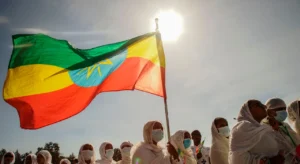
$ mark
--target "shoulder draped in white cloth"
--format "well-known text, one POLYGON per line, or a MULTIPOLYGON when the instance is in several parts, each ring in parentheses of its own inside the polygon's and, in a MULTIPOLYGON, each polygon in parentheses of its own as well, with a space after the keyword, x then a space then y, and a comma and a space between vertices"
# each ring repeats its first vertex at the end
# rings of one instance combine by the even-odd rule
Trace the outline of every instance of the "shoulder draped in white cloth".
POLYGON ((273 137, 274 133, 271 127, 266 125, 262 125, 255 120, 249 110, 248 103, 245 103, 242 107, 240 111, 239 115, 237 119, 238 123, 233 127, 229 141, 229 164, 258 164, 261 159, 265 157, 271 157, 276 156, 279 151, 279 149, 276 141, 273 137))
POLYGON ((101 159, 96 161, 97 164, 114 164, 117 163, 113 160, 107 158, 106 156, 106 152, 105 148, 107 144, 112 144, 108 142, 103 142, 105 143, 102 143, 99 149, 99 154, 100 152, 101 159))
POLYGON ((39 151, 37 155, 39 155, 39 154, 43 156, 45 160, 45 164, 51 164, 52 162, 52 157, 49 151, 45 150, 41 150, 40 153, 39 151))
POLYGON ((225 137, 218 133, 218 131, 215 125, 215 121, 213 121, 212 124, 211 128, 212 138, 212 144, 210 150, 210 158, 211 164, 228 164, 229 145, 229 139, 225 137))
POLYGON ((184 140, 184 134, 188 131, 180 130, 175 133, 175 134, 171 136, 171 143, 175 148, 175 149, 180 151, 182 153, 178 154, 180 155, 180 161, 185 164, 197 164, 197 162, 194 157, 191 148, 189 148, 185 149, 184 146, 183 142, 184 140))
MULTIPOLYGON (((84 157, 82 153, 83 149, 86 144, 85 144, 83 145, 82 145, 79 151, 78 158, 78 164, 87 164, 85 161, 84 157)), ((90 164, 95 164, 95 151, 93 147, 93 156, 91 158, 90 164)))
POLYGON ((15 154, 11 151, 7 152, 3 155, 3 156, 1 160, 1 164, 4 164, 4 159, 5 155, 10 154, 8 153, 12 154, 13 158, 12 162, 9 164, 14 164, 15 162, 15 154))
POLYGON ((132 153, 133 155, 132 160, 132 164, 137 164, 135 163, 142 164, 169 164, 171 163, 170 158, 171 157, 163 153, 163 149, 158 144, 157 146, 153 144, 152 137, 152 132, 154 124, 158 121, 150 121, 144 125, 143 134, 144 142, 138 144, 132 148, 132 153))

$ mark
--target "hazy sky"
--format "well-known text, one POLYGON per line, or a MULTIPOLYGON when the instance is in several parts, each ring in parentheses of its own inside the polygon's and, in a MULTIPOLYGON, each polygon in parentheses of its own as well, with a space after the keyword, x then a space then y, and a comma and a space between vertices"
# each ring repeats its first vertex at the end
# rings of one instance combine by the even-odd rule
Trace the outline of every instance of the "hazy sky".
MULTIPOLYGON (((152 18, 160 10, 167 10, 172 9, 182 16, 184 32, 176 42, 163 42, 167 61, 167 86, 171 134, 180 129, 192 130, 199 129, 207 140, 206 145, 209 146, 211 141, 210 130, 213 118, 221 116, 227 118, 231 127, 235 124, 234 117, 236 117, 243 103, 250 98, 255 98, 264 102, 269 98, 277 96, 283 98, 288 103, 300 97, 299 75, 300 47, 300 0, 294 0, 175 0, 133 0, 129 1, 119 0, 106 1, 102 0, 49 0, 45 1, 33 0, 0 0, 0 85, 3 86, 12 49, 11 35, 18 33, 46 33, 54 37, 70 41, 77 48, 89 48, 109 43, 125 40, 151 31, 152 18)), ((16 110, 0 99, 0 147, 9 150, 19 149, 21 153, 31 150, 35 152, 38 146, 42 146, 48 141, 59 142, 63 155, 69 155, 72 151, 76 154, 83 143, 92 143, 98 151, 101 142, 110 141, 118 148, 122 141, 129 140, 135 143, 142 140, 142 130, 144 123, 152 119, 161 120, 165 125, 165 120, 163 99, 152 95, 137 91, 131 92, 125 92, 105 93, 98 95, 86 110, 67 120, 39 130, 22 130, 19 126, 19 119, 16 110)))

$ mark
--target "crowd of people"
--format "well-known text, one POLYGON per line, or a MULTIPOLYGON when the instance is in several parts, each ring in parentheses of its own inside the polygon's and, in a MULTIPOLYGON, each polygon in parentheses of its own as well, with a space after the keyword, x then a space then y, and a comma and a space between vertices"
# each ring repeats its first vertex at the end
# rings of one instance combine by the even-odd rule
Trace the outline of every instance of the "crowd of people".
MULTIPOLYGON (((144 125, 143 134, 144 141, 134 145, 129 142, 123 142, 120 146, 122 156, 122 160, 117 162, 113 161, 114 150, 112 144, 108 142, 102 143, 99 150, 101 158, 100 160, 95 160, 95 148, 90 144, 83 144, 79 150, 78 159, 78 164, 179 164, 295 164, 300 163, 296 149, 300 142, 300 117, 299 112, 300 100, 293 101, 288 107, 282 99, 276 98, 271 98, 264 104, 257 100, 248 100, 242 107, 237 118, 237 123, 231 130, 226 119, 220 117, 213 119, 211 127, 212 143, 210 148, 204 147, 202 142, 201 133, 197 130, 190 133, 185 130, 180 130, 171 136, 170 140, 167 144, 165 149, 159 143, 164 137, 164 130, 162 124, 157 121, 149 121, 144 125), (293 129, 285 121, 287 117, 293 129)), ((51 155, 47 150, 42 150, 35 155, 31 154, 27 156, 24 164, 51 164, 51 155)), ((14 152, 7 152, 2 159, 1 164, 14 164, 14 152)), ((70 160, 62 159, 60 164, 70 164, 70 160)))

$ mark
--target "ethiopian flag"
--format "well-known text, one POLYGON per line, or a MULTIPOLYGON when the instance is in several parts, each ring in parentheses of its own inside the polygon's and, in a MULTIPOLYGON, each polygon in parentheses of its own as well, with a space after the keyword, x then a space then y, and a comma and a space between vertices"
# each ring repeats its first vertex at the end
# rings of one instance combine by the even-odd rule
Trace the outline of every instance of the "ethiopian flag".
POLYGON ((146 92, 166 98, 165 85, 165 59, 162 45, 159 33, 149 33, 129 40, 97 47, 90 49, 77 49, 64 40, 58 40, 42 34, 38 34, 14 35, 12 38, 14 47, 9 64, 7 76, 4 86, 3 95, 5 101, 17 109, 20 120, 20 127, 26 129, 37 129, 61 121, 77 114, 86 108, 98 93, 126 90, 138 90, 146 92))

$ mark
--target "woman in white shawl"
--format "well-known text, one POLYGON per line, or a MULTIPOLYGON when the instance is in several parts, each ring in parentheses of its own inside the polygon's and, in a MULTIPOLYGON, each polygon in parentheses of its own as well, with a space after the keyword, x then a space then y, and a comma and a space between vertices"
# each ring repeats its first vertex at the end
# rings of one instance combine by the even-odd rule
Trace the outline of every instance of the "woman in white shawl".
POLYGON ((35 154, 30 154, 28 155, 27 155, 24 161, 24 164, 37 164, 37 159, 35 158, 37 158, 35 154))
POLYGON ((67 159, 65 158, 60 160, 60 164, 71 164, 71 162, 67 159))
POLYGON ((83 145, 82 145, 79 151, 78 158, 78 164, 95 164, 95 154, 93 146, 90 144, 85 144, 83 145))
POLYGON ((288 164, 295 163, 294 159, 296 159, 296 148, 300 143, 300 139, 294 130, 286 123, 284 121, 287 117, 286 105, 284 101, 282 99, 278 98, 271 98, 273 99, 269 99, 266 103, 268 118, 263 121, 266 124, 272 126, 273 129, 275 133, 274 138, 277 140, 281 150, 283 150, 285 155, 285 163, 288 164))
POLYGON ((120 146, 121 153, 122 157, 122 160, 117 162, 119 164, 131 164, 131 149, 133 145, 134 144, 132 144, 128 141, 123 142, 120 146))
POLYGON ((1 164, 14 164, 15 162, 15 154, 14 153, 10 151, 10 152, 5 153, 1 160, 1 164))
POLYGON ((193 155, 193 152, 190 147, 191 147, 191 136, 189 132, 188 131, 180 130, 175 133, 175 134, 171 136, 171 143, 177 151, 179 155, 180 163, 187 164, 197 164, 197 162, 193 155))
POLYGON ((114 150, 112 144, 108 142, 103 142, 105 143, 102 143, 99 149, 99 154, 100 152, 101 159, 96 161, 97 164, 113 164, 117 163, 113 160, 114 150))
POLYGON ((267 163, 275 164, 284 164, 284 157, 280 154, 279 147, 276 140, 273 138, 274 134, 273 130, 270 126, 266 125, 261 125, 260 122, 267 116, 266 107, 260 101, 256 100, 250 100, 244 104, 241 109, 239 115, 237 119, 238 123, 233 127, 229 141, 229 164, 269 164, 267 163))
POLYGON ((42 151, 38 152, 37 157, 37 163, 40 164, 51 164, 52 162, 52 157, 49 151, 45 150, 40 150, 42 151))
POLYGON ((162 147, 158 145, 158 142, 162 140, 164 136, 163 128, 161 123, 157 121, 149 121, 149 122, 145 124, 143 130, 143 134, 144 142, 138 144, 134 147, 133 148, 132 153, 133 155, 132 160, 132 164, 168 164, 175 163, 175 162, 176 161, 172 159, 178 159, 178 155, 176 151, 172 146, 168 145, 168 150, 171 155, 167 155, 163 153, 163 149, 162 147))
POLYGON ((212 139, 212 145, 210 151, 210 163, 213 164, 229 164, 228 161, 229 147, 229 143, 230 129, 229 129, 227 120, 223 118, 215 118, 213 122, 212 123, 211 129, 212 139))
POLYGON ((296 133, 297 133, 299 137, 300 135, 300 114, 299 110, 300 106, 300 100, 295 100, 297 101, 294 101, 289 105, 287 109, 288 115, 288 119, 289 121, 296 131, 296 133))

